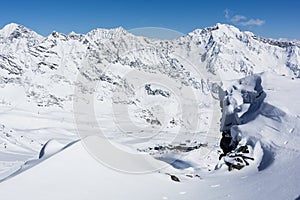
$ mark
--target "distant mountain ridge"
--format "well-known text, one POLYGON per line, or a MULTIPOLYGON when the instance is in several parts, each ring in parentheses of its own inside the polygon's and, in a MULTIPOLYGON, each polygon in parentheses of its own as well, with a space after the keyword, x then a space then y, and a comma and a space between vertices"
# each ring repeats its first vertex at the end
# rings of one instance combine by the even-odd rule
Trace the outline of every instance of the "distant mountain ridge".
MULTIPOLYGON (((24 53, 34 59, 38 56, 40 60, 45 60, 46 65, 53 66, 54 63, 48 58, 46 54, 57 54, 56 59, 61 57, 59 50, 65 50, 70 47, 70 43, 76 43, 76 48, 72 53, 76 54, 96 51, 102 56, 106 56, 109 52, 110 56, 106 58, 110 62, 114 63, 119 62, 125 65, 134 65, 137 59, 128 59, 117 56, 135 47, 144 48, 153 47, 162 52, 165 50, 165 55, 172 57, 172 53, 184 52, 184 56, 188 59, 190 54, 198 54, 193 56, 190 60, 196 60, 196 66, 203 67, 212 72, 223 71, 232 71, 245 75, 255 73, 267 68, 276 72, 293 74, 299 77, 299 42, 295 41, 286 41, 270 39, 257 36, 250 32, 242 32, 233 26, 218 23, 214 26, 202 29, 197 29, 187 35, 172 41, 162 41, 144 38, 132 35, 122 28, 108 29, 96 29, 91 31, 85 35, 81 34, 71 33, 67 35, 55 32, 46 37, 41 36, 33 31, 21 25, 12 23, 5 26, 0 32, 0 48, 2 57, 16 57, 9 60, 15 63, 22 62, 26 62, 21 54, 24 53), (267 58, 268 63, 264 63, 267 58)), ((141 60, 142 64, 155 65, 155 63, 145 63, 141 60)), ((174 65, 171 60, 168 60, 169 65, 174 65)), ((25 67, 19 65, 20 69, 25 67)), ((0 64, 7 65, 3 63, 0 64)))
POLYGON ((270 71, 277 74, 295 77, 300 77, 300 52, 299 41, 286 41, 263 38, 255 35, 250 32, 242 32, 234 26, 219 23, 214 26, 196 30, 175 40, 157 40, 133 35, 121 27, 113 29, 94 29, 85 35, 72 32, 67 35, 53 31, 49 36, 44 37, 21 25, 12 23, 5 26, 0 32, 0 86, 9 82, 16 83, 26 88, 26 96, 41 105, 60 105, 65 101, 73 100, 73 89, 76 84, 76 78, 79 73, 91 81, 103 81, 109 84, 109 87, 114 88, 118 85, 128 91, 133 90, 123 74, 117 74, 111 71, 111 66, 116 66, 121 69, 129 68, 143 71, 147 73, 155 73, 165 75, 184 85, 199 89, 205 94, 214 89, 214 81, 228 80, 266 71, 270 71), (60 87, 62 82, 69 90, 66 94, 56 93, 55 88, 60 87), (84 62, 88 62, 89 67, 82 67, 84 62))

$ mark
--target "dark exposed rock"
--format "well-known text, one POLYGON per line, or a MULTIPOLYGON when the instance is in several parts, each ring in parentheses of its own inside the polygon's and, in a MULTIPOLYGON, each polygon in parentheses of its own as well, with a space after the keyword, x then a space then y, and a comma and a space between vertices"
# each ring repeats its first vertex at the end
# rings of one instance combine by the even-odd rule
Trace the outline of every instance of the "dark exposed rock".
POLYGON ((176 182, 180 182, 180 179, 174 175, 170 175, 171 179, 176 182))
POLYGON ((146 84, 145 86, 145 90, 146 90, 148 95, 160 95, 164 97, 169 97, 170 95, 171 94, 167 91, 164 91, 160 89, 158 89, 152 90, 151 88, 151 84, 146 84))

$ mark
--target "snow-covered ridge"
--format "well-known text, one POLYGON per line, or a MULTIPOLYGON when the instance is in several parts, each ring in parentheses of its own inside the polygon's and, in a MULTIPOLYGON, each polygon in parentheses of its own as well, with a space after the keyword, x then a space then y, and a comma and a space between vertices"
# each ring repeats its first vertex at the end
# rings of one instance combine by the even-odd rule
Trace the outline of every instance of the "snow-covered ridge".
POLYGON ((264 42, 269 44, 272 45, 278 46, 284 48, 291 47, 295 46, 300 47, 300 45, 299 41, 291 40, 293 41, 283 40, 279 39, 279 40, 272 39, 260 37, 260 36, 253 35, 253 39, 257 39, 256 40, 264 42))
MULTIPOLYGON (((291 154, 291 159, 296 159, 299 150, 296 146, 300 136, 294 133, 299 129, 299 111, 296 104, 299 92, 295 85, 299 85, 300 69, 300 51, 298 42, 267 39, 262 38, 249 32, 243 32, 230 25, 220 24, 200 30, 196 30, 175 40, 158 40, 132 35, 122 28, 110 29, 95 29, 86 34, 52 32, 49 36, 43 37, 20 25, 11 24, 4 27, 0 32, 0 98, 1 114, 0 123, 3 127, 0 131, 0 157, 8 159, 0 160, 0 180, 22 168, 27 160, 36 159, 45 154, 50 156, 64 145, 79 138, 76 131, 80 130, 89 135, 97 133, 96 127, 100 124, 107 137, 136 152, 147 153, 168 166, 166 170, 160 172, 173 180, 185 182, 197 179, 213 172, 227 174, 227 166, 236 167, 234 163, 240 159, 247 175, 260 171, 267 174, 286 165, 280 161, 272 168, 273 161, 279 156, 279 161, 285 153, 291 154), (231 137, 228 145, 237 155, 225 154, 219 163, 219 146, 222 133, 231 137), (90 120, 90 114, 83 110, 76 110, 76 101, 87 105, 93 102, 96 122, 90 120), (219 95, 222 102, 223 116, 220 124, 221 113, 218 100, 213 99, 219 95), (148 134, 156 136, 150 140, 135 139, 148 134), (81 120, 75 119, 74 112, 83 116, 81 120), (185 90, 192 91, 192 95, 186 95, 185 90), (222 92, 217 91, 222 81, 222 92), (216 116, 211 113, 217 108, 216 116), (88 98, 90 94, 94 95, 92 100, 88 98), (284 98, 290 96, 294 101, 284 98), (277 147, 286 149, 278 151, 277 147)), ((89 160, 78 143, 75 148, 80 149, 81 155, 89 160)), ((218 179, 212 182, 212 187, 218 187, 218 179)), ((281 197, 296 196, 294 191, 281 197)), ((60 160, 61 153, 53 154, 60 160)), ((45 163, 51 163, 52 157, 45 163)), ((72 148, 68 149, 73 155, 72 148)), ((237 197, 243 196, 241 192, 237 197)))
MULTIPOLYGON (((192 61, 193 64, 201 68, 206 68, 210 73, 223 75, 227 71, 234 71, 236 79, 242 75, 247 75, 260 72, 267 70, 272 70, 280 74, 290 74, 299 75, 299 64, 296 59, 299 55, 299 46, 297 42, 268 39, 257 36, 249 32, 242 32, 232 25, 220 24, 200 30, 198 29, 176 40, 168 41, 151 40, 144 38, 135 36, 129 33, 121 27, 113 29, 96 29, 91 31, 85 35, 71 33, 68 35, 54 32, 45 38, 26 28, 20 25, 14 24, 9 24, 0 31, 0 38, 2 38, 2 53, 9 52, 12 56, 16 57, 26 65, 28 59, 24 60, 23 52, 31 51, 31 55, 25 55, 32 57, 39 55, 38 61, 45 60, 47 65, 53 65, 48 61, 55 59, 59 59, 67 55, 61 51, 64 51, 72 45, 72 50, 71 54, 79 54, 86 53, 86 49, 97 59, 105 59, 110 63, 120 62, 126 65, 145 65, 144 69, 163 62, 163 66, 167 64, 171 67, 174 67, 174 55, 181 55, 185 58, 192 61), (128 55, 124 56, 134 50, 142 51, 143 56, 148 56, 147 60, 142 59, 139 55, 139 62, 133 57, 128 55), (165 62, 158 58, 157 63, 148 57, 152 54, 156 54, 155 57, 171 57, 165 62), (40 52, 49 53, 57 53, 56 58, 48 58, 50 55, 41 55, 40 52), (157 52, 163 53, 163 55, 157 54, 157 52), (267 57, 268 63, 265 62, 267 57), (73 43, 77 43, 76 47, 73 43)), ((178 63, 182 62, 177 57, 178 63)), ((194 77, 185 77, 188 79, 194 77)), ((73 58, 64 58, 67 59, 75 59, 73 58)))

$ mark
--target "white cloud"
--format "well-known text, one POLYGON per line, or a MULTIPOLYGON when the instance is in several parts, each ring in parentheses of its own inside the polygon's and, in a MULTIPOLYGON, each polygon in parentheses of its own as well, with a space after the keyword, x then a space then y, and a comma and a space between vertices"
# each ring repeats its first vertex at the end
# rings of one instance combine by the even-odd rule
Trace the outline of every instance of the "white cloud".
POLYGON ((264 20, 258 19, 250 19, 250 20, 243 22, 239 23, 243 26, 250 26, 254 25, 259 26, 263 25, 265 22, 264 20))
POLYGON ((244 16, 242 15, 236 15, 232 17, 231 20, 233 23, 237 23, 243 20, 244 20, 248 19, 244 16))
POLYGON ((236 25, 247 26, 260 26, 264 24, 265 22, 264 20, 258 19, 252 19, 252 18, 248 20, 246 16, 242 15, 235 15, 231 17, 230 14, 230 13, 229 9, 227 9, 223 12, 225 12, 225 18, 230 22, 236 25))
POLYGON ((229 9, 225 9, 224 13, 225 11, 225 17, 226 19, 230 19, 229 9))

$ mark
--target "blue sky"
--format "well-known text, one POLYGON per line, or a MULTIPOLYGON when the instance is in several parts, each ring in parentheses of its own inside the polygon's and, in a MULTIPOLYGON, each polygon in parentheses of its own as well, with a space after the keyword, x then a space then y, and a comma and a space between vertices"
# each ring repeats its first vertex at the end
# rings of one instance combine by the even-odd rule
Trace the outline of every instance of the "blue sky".
POLYGON ((35 1, 31 0, 23 1, 16 0, 12 1, 2 1, 0 6, 0 27, 12 22, 18 23, 30 28, 43 35, 48 35, 54 30, 64 33, 68 33, 72 31, 79 33, 85 33, 92 29, 99 27, 106 28, 111 28, 121 26, 127 29, 146 27, 162 27, 172 29, 186 34, 197 28, 202 28, 216 24, 218 22, 232 24, 243 30, 249 30, 264 37, 279 38, 300 39, 300 1, 298 0, 236 0, 200 0, 196 1, 156 0, 119 0, 115 1, 87 0, 43 0, 35 1))

